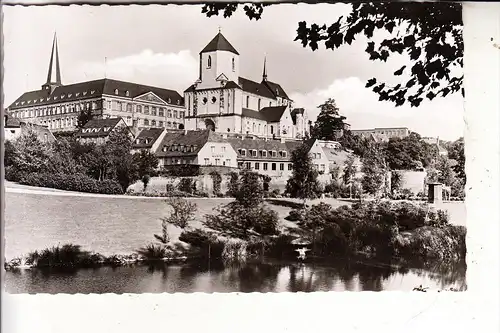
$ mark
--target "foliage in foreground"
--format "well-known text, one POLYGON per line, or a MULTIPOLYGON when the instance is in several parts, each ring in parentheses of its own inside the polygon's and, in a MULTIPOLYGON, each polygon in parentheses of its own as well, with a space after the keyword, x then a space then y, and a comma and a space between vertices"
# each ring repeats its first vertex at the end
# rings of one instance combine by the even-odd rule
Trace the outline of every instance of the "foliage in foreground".
POLYGON ((380 202, 363 202, 334 209, 328 204, 322 203, 303 210, 293 210, 288 219, 297 221, 297 228, 293 231, 311 244, 314 255, 322 256, 339 255, 348 255, 358 253, 364 253, 377 256, 404 256, 410 258, 417 255, 423 258, 465 258, 465 228, 449 225, 448 216, 444 211, 436 210, 425 204, 416 205, 408 202, 398 202, 382 201, 380 202))
POLYGON ((33 173, 22 176, 18 183, 25 185, 51 188, 70 191, 104 194, 123 194, 123 190, 119 183, 113 180, 107 180, 99 181, 86 175, 82 174, 45 173, 33 173))

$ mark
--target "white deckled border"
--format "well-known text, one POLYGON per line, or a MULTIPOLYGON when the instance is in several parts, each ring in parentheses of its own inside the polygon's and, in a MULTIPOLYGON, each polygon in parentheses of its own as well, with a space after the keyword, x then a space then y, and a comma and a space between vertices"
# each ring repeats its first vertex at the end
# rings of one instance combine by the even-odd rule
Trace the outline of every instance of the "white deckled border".
POLYGON ((84 295, 2 295, 2 330, 6 332, 131 332, 154 331, 208 332, 322 332, 330 331, 343 332, 496 332, 500 331, 498 316, 499 290, 499 217, 500 213, 499 178, 500 49, 493 44, 500 44, 500 3, 465 3, 464 8, 465 35, 466 145, 468 244, 468 291, 464 293, 342 292, 302 294, 200 294, 84 295))

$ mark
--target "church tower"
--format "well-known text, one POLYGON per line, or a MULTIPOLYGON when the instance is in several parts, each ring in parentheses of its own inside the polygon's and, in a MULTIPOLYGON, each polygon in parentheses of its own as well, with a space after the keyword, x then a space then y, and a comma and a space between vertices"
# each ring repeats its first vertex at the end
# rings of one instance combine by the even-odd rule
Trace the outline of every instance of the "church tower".
POLYGON ((55 33, 54 36, 51 54, 49 65, 48 73, 46 82, 42 87, 43 90, 49 90, 49 94, 53 92, 55 88, 62 85, 61 80, 60 68, 58 50, 57 37, 55 33))
POLYGON ((222 34, 220 31, 207 45, 200 53, 199 59, 200 61, 199 76, 200 74, 198 89, 216 88, 220 87, 222 80, 238 83, 239 73, 239 54, 236 50, 222 34))

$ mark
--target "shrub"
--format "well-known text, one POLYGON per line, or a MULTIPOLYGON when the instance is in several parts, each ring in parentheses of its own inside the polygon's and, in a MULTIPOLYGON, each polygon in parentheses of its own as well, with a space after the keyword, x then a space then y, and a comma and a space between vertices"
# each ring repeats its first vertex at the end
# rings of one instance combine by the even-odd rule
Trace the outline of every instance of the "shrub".
POLYGON ((182 177, 191 177, 198 176, 200 173, 200 166, 198 165, 191 164, 188 164, 184 165, 165 165, 159 173, 161 176, 182 177))
POLYGON ((41 268, 45 267, 48 268, 70 268, 81 267, 83 263, 88 263, 93 261, 91 259, 92 255, 88 252, 82 251, 80 245, 69 244, 60 245, 51 248, 47 248, 39 252, 38 251, 30 252, 26 258, 26 263, 34 267, 41 268))
POLYGON ((230 196, 234 197, 238 191, 239 187, 239 174, 235 172, 230 172, 229 174, 230 178, 227 194, 230 196))
POLYGON ((220 193, 221 189, 222 178, 220 174, 218 172, 214 171, 209 174, 211 175, 213 182, 213 191, 215 195, 218 195, 220 193))
POLYGON ((224 244, 222 241, 218 240, 214 233, 201 229, 194 229, 192 230, 183 231, 179 237, 179 240, 188 244, 195 250, 195 253, 202 257, 221 258, 224 248, 224 244))
POLYGON ((5 176, 4 176, 6 180, 14 182, 19 182, 25 175, 25 173, 19 171, 13 166, 7 166, 9 167, 5 167, 4 172, 5 170, 5 176))
POLYGON ((86 175, 80 174, 72 174, 70 175, 58 173, 55 174, 51 173, 33 173, 24 176, 19 182, 25 185, 53 188, 63 190, 91 193, 110 194, 123 194, 123 189, 115 180, 109 180, 99 181, 86 175))
POLYGON ((162 260, 167 257, 170 253, 169 249, 165 246, 161 244, 154 244, 152 243, 136 251, 145 261, 157 261, 162 260))
POLYGON ((196 186, 194 181, 190 178, 182 178, 179 183, 178 186, 178 190, 183 192, 191 194, 195 192, 196 186))
POLYGON ((299 209, 292 209, 289 213, 289 214, 285 219, 289 221, 295 222, 300 220, 302 219, 302 215, 303 211, 299 209))

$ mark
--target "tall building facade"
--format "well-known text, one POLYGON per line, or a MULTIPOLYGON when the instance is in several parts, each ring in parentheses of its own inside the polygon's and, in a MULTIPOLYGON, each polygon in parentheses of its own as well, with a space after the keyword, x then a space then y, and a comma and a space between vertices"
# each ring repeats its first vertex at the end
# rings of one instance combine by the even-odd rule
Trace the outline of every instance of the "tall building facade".
POLYGON ((238 52, 223 35, 219 32, 199 54, 199 76, 197 81, 184 92, 185 110, 186 108, 185 127, 190 130, 210 129, 217 132, 247 134, 262 137, 295 139, 304 137, 307 128, 307 119, 304 109, 293 109, 293 102, 280 85, 268 80, 265 58, 261 83, 244 78, 239 75, 240 56, 238 52))
POLYGON ((102 79, 66 85, 62 85, 57 41, 58 37, 54 36, 46 84, 42 85, 41 89, 24 93, 7 108, 7 112, 14 117, 30 123, 46 126, 54 132, 75 130, 81 110, 92 112, 94 118, 101 119, 121 117, 128 126, 143 128, 167 128, 176 129, 183 128, 185 111, 183 98, 179 93, 173 90, 110 79, 102 79))

